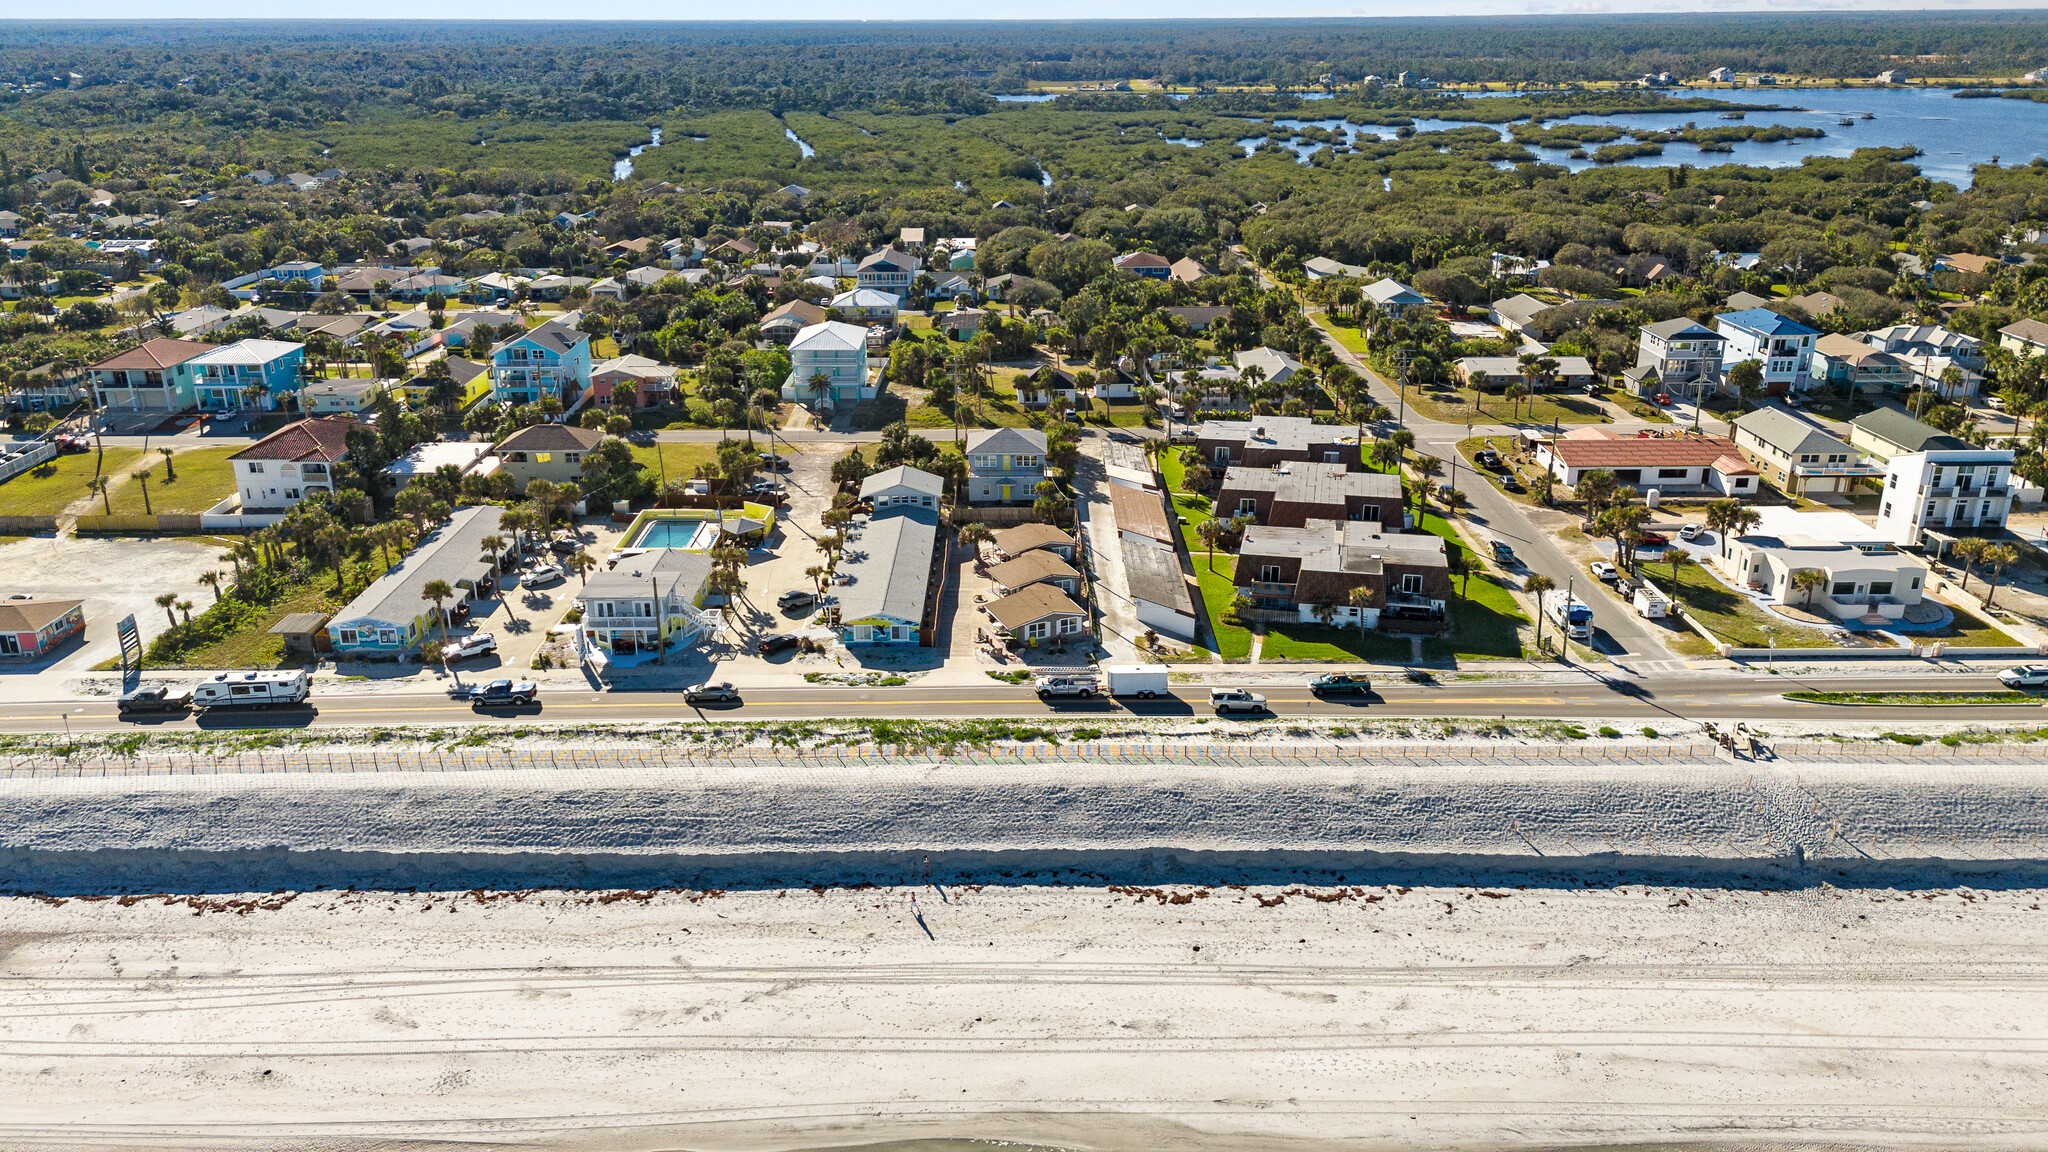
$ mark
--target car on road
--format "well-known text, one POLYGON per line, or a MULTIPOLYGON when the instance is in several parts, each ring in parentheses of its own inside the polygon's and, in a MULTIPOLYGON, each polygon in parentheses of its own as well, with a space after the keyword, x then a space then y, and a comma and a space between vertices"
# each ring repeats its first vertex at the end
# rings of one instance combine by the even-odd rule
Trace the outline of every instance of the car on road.
POLYGON ((471 689, 469 698, 473 707, 510 706, 523 706, 533 704, 538 698, 538 688, 536 682, 499 679, 471 689))
POLYGON ((704 702, 721 703, 741 703, 740 692, 729 682, 704 682, 684 688, 684 699, 687 704, 695 704, 704 702))
POLYGON ((1311 692, 1318 695, 1367 695, 1370 691, 1370 679, 1364 676, 1354 676, 1346 674, 1324 674, 1315 677, 1308 681, 1308 687, 1311 692))
POLYGON ((1678 539, 1683 542, 1692 542, 1698 539, 1704 531, 1703 525, 1695 523, 1689 523, 1680 527, 1677 533, 1678 539))
POLYGON ((757 650, 760 655, 767 656, 799 647, 801 643, 799 637, 789 634, 770 634, 757 643, 757 650))
POLYGON ((1502 541, 1496 540, 1491 542, 1491 548, 1494 559, 1499 563, 1505 565, 1515 564, 1516 556, 1511 546, 1502 541))
POLYGON ((779 595, 776 602, 778 607, 785 610, 804 609, 811 607, 817 602, 816 593, 803 589, 791 589, 779 595))
POLYGON ((444 644, 442 651, 443 659, 449 661, 464 659, 496 652, 498 645, 493 633, 478 633, 444 644))
POLYGON ((134 689, 120 696, 117 701, 118 712, 122 715, 138 713, 184 711, 191 703, 193 696, 191 688, 168 685, 149 685, 134 689))
POLYGON ((1216 715, 1225 715, 1233 712, 1257 714, 1267 711, 1267 698, 1241 688, 1216 688, 1210 692, 1210 703, 1216 715))
POLYGON ((1997 673, 1999 681, 2009 688, 2028 688, 2048 686, 2048 665, 2035 664, 2018 666, 1997 673))
POLYGON ((1592 573, 1596 578, 1604 582, 1612 582, 1618 580, 1619 572, 1613 564, 1605 561, 1593 561, 1589 566, 1592 573))
POLYGON ((519 586, 526 588, 539 588, 562 582, 566 579, 566 574, 560 567, 551 564, 539 566, 521 575, 519 579, 519 586))

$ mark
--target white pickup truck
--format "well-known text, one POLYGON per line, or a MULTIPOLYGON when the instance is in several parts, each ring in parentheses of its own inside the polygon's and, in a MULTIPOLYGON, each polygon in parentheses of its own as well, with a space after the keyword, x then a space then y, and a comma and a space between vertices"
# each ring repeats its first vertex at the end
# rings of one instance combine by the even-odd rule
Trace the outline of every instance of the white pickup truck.
POLYGON ((1041 700, 1060 698, 1089 699, 1099 692, 1098 680, 1091 676, 1057 675, 1037 677, 1034 681, 1035 692, 1041 700))

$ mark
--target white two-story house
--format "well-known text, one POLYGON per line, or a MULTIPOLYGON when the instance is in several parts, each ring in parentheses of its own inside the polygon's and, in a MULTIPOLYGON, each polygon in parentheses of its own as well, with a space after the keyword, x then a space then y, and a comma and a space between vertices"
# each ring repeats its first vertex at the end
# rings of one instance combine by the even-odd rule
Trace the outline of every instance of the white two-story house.
POLYGON ((2014 453, 2008 449, 1981 449, 1954 437, 1939 434, 1921 443, 1920 450, 1892 456, 1887 462, 1876 527, 1883 536, 1899 546, 1922 546, 1929 531, 1942 536, 1979 535, 2003 528, 2012 502, 2014 453))
POLYGON ((1781 394, 1805 390, 1809 382, 1809 357, 1819 332, 1766 309, 1755 308, 1716 315, 1717 328, 1726 341, 1722 357, 1723 371, 1748 360, 1757 360, 1763 371, 1763 387, 1766 394, 1781 394))
POLYGON ((566 408, 589 383, 591 364, 589 337, 575 328, 573 314, 549 321, 498 347, 493 353, 491 371, 494 399, 511 404, 537 403, 544 396, 555 396, 566 408))
POLYGON ((822 410, 873 398, 877 389, 870 387, 867 330, 861 326, 829 320, 802 328, 788 346, 792 368, 781 389, 781 397, 822 410))
POLYGON ((650 654, 691 644, 716 629, 716 616, 702 611, 713 561, 707 553, 675 549, 657 549, 640 556, 620 560, 612 569, 593 574, 575 595, 584 610, 580 627, 586 650, 602 649, 612 658, 650 654))
POLYGON ((334 466, 347 455, 346 432, 359 425, 352 416, 328 416, 297 421, 229 457, 243 513, 287 510, 315 492, 334 492, 334 466))

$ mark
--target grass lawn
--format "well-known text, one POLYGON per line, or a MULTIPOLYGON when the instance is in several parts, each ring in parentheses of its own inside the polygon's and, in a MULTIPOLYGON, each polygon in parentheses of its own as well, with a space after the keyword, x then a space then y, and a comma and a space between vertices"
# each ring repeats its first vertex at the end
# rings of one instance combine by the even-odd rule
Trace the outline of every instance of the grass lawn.
MULTIPOLYGON (((47 464, 0 483, 0 515, 56 515, 73 503, 88 495, 87 484, 96 474, 97 452, 61 456, 47 464)), ((134 463, 141 454, 141 448, 114 447, 104 450, 104 473, 115 474, 134 463)))
MULTIPOLYGON (((171 459, 177 480, 168 482, 161 456, 153 452, 147 463, 152 472, 148 495, 150 508, 154 513, 195 514, 205 511, 236 491, 236 485, 228 457, 242 449, 238 445, 181 452, 171 459)), ((144 509, 140 482, 131 476, 112 492, 115 512, 122 515, 143 515, 144 509)))
POLYGON ((1319 312, 1314 315, 1315 322, 1333 337, 1345 349, 1362 358, 1368 355, 1367 342, 1363 333, 1357 328, 1339 324, 1325 312, 1319 312))
POLYGON ((1235 557, 1225 552, 1210 558, 1196 530, 1200 523, 1212 518, 1211 502, 1209 497, 1182 492, 1179 488, 1186 472, 1176 453, 1169 452, 1159 458, 1163 480, 1167 485, 1175 512, 1188 519, 1181 529, 1200 588, 1212 635, 1219 653, 1227 660, 1243 660, 1249 656, 1251 640, 1250 630, 1223 621, 1222 616, 1234 599, 1237 590, 1233 580, 1235 557))
MULTIPOLYGON (((311 585, 298 587, 294 594, 275 604, 261 607, 255 624, 242 628, 219 642, 187 650, 173 666, 195 668, 265 669, 278 667, 283 657, 283 638, 269 634, 269 628, 289 614, 304 612, 332 613, 339 607, 332 602, 332 581, 322 577, 311 585)), ((203 587, 194 599, 197 604, 212 594, 203 587)), ((294 658, 293 667, 303 662, 302 658, 294 658)), ((151 661, 150 667, 162 666, 151 661)))
POLYGON ((682 443, 665 442, 652 445, 634 445, 631 450, 634 459, 655 476, 658 487, 664 474, 669 481, 690 479, 699 465, 714 462, 717 458, 717 444, 713 442, 698 442, 682 443))
POLYGON ((1413 647, 1406 637, 1355 628, 1328 628, 1315 624, 1270 625, 1261 649, 1261 661, 1294 660, 1328 662, 1379 661, 1406 665, 1412 660, 1413 647))
POLYGON ((1955 646, 1970 647, 2018 647, 2020 642, 1980 617, 1953 606, 1954 618, 1949 627, 1935 633, 1927 633, 1955 646))
POLYGON ((1668 566, 1644 564, 1645 575, 1683 605, 1692 616, 1723 641, 1738 647, 1765 648, 1773 636, 1779 649, 1833 647, 1831 640, 1819 630, 1798 626, 1769 615, 1748 598, 1735 592, 1696 564, 1682 567, 1674 583, 1668 566), (1774 629, 1770 634, 1760 630, 1766 625, 1774 629))
POLYGON ((1464 386, 1425 392, 1411 385, 1407 399, 1409 408, 1426 418, 1449 423, 1461 423, 1472 417, 1474 423, 1513 424, 1544 426, 1567 424, 1594 424, 1612 422, 1599 405, 1584 397, 1561 392, 1534 395, 1512 404, 1499 392, 1480 393, 1464 386))

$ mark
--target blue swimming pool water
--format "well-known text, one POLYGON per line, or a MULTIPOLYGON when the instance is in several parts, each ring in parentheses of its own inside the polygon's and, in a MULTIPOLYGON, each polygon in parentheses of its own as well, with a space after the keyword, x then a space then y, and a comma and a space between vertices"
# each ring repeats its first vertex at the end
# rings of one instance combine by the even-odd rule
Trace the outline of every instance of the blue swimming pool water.
POLYGON ((626 543, 628 547, 708 550, 718 531, 717 522, 708 520, 700 521, 672 519, 654 519, 649 521, 636 538, 626 543))

